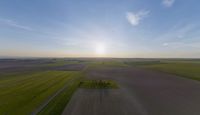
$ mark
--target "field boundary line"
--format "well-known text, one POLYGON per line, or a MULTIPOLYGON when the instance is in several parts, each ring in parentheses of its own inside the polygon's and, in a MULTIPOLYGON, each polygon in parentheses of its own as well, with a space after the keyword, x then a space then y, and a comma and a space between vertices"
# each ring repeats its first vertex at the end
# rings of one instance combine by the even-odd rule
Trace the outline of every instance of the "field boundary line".
POLYGON ((73 80, 69 80, 62 88, 57 91, 55 92, 57 93, 55 93, 51 96, 42 104, 35 110, 30 114, 32 115, 36 115, 46 107, 54 98, 67 88, 68 85, 69 87, 69 84, 67 83, 69 83, 75 80, 76 79, 71 79, 73 80))

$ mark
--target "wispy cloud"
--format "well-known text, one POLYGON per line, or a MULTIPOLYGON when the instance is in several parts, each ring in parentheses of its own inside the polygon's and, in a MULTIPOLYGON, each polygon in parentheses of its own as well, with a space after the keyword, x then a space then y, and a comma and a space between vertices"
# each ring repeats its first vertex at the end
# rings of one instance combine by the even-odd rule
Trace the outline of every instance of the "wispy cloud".
POLYGON ((136 13, 131 12, 127 12, 126 15, 126 17, 128 21, 131 25, 136 26, 140 24, 141 20, 143 20, 144 17, 145 19, 146 15, 147 17, 150 11, 145 11, 147 10, 143 11, 145 10, 141 11, 140 11, 136 13))
POLYGON ((166 43, 163 43, 163 46, 168 46, 170 44, 166 43))
POLYGON ((193 49, 193 51, 197 50, 198 52, 200 48, 200 43, 198 42, 193 43, 193 42, 190 43, 181 41, 179 42, 175 42, 163 43, 163 46, 171 48, 174 50, 183 50, 181 49, 187 50, 185 49, 189 50, 193 49))
POLYGON ((187 40, 195 39, 195 37, 193 36, 194 37, 189 37, 194 34, 195 35, 198 32, 194 31, 200 27, 200 25, 196 24, 197 25, 191 24, 179 24, 181 25, 177 25, 173 27, 167 31, 163 34, 162 34, 157 38, 154 40, 159 41, 169 42, 174 41, 172 42, 187 40))
POLYGON ((0 23, 7 25, 11 27, 13 27, 25 30, 29 31, 33 30, 33 29, 27 26, 19 24, 15 21, 14 20, 6 19, 0 19, 0 23))
POLYGON ((162 4, 166 7, 170 7, 174 5, 173 4, 175 3, 175 0, 162 0, 162 4))
POLYGON ((163 47, 167 48, 168 50, 180 52, 180 51, 191 52, 199 52, 200 48, 200 41, 198 35, 199 37, 199 31, 194 31, 197 30, 200 26, 197 24, 195 25, 191 24, 181 25, 183 24, 175 26, 171 29, 171 30, 167 32, 163 35, 162 35, 156 39, 155 38, 155 42, 161 42, 163 47))

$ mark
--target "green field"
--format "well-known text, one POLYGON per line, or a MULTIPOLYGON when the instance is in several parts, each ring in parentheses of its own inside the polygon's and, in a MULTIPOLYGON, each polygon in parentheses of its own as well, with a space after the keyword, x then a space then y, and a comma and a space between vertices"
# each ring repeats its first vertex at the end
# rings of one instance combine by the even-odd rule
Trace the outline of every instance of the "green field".
POLYGON ((43 110, 39 112, 38 115, 61 115, 62 112, 66 106, 66 104, 70 101, 71 97, 75 91, 76 91, 79 86, 79 84, 81 80, 80 78, 82 78, 82 76, 80 72, 79 75, 76 76, 80 76, 76 78, 78 79, 73 79, 75 80, 71 83, 68 83, 67 87, 58 94, 60 95, 58 95, 50 101, 50 103, 42 109, 43 110))
MULTIPOLYGON (((57 91, 66 85, 70 83, 69 88, 74 87, 73 83, 74 83, 81 77, 80 72, 70 71, 45 71, 43 72, 35 72, 23 74, 14 74, 8 75, 5 77, 1 77, 0 82, 0 114, 3 115, 26 115, 31 113, 35 110, 57 91)), ((53 105, 59 102, 61 100, 56 100, 54 99, 53 105)), ((61 101, 65 102, 61 105, 65 107, 67 101, 61 101)), ((64 92, 63 91, 57 96, 61 96, 64 92)), ((67 96, 71 97, 70 93, 67 96)), ((66 88, 64 91, 68 91, 66 88)), ((50 112, 53 109, 49 109, 50 112)), ((66 100, 70 100, 66 98, 65 96, 66 100)))
POLYGON ((144 68, 149 69, 160 71, 173 74, 187 78, 196 80, 200 80, 200 62, 198 59, 197 61, 193 60, 186 61, 184 60, 176 61, 178 60, 163 60, 159 61, 144 61, 132 62, 126 63, 132 66, 140 67, 144 68))
POLYGON ((103 59, 99 60, 73 60, 67 61, 63 59, 58 59, 51 61, 54 63, 40 64, 33 66, 34 68, 26 71, 12 71, 10 72, 0 71, 0 115, 25 115, 29 114, 36 113, 40 115, 60 115, 66 106, 74 92, 80 87, 83 88, 94 88, 98 89, 105 88, 118 88, 117 84, 112 81, 106 81, 102 80, 98 81, 92 80, 86 80, 83 76, 91 69, 98 68, 102 68, 117 67, 124 68, 135 67, 149 69, 155 71, 159 71, 177 75, 183 77, 200 81, 200 61, 190 60, 143 60, 139 61, 120 59, 113 59, 107 60, 103 59), (47 67, 60 67, 67 64, 84 64, 87 66, 83 69, 76 71, 67 71, 69 70, 61 71, 48 69, 47 67), (36 70, 35 67, 40 68, 36 70), (43 66, 45 67, 43 71, 43 66))

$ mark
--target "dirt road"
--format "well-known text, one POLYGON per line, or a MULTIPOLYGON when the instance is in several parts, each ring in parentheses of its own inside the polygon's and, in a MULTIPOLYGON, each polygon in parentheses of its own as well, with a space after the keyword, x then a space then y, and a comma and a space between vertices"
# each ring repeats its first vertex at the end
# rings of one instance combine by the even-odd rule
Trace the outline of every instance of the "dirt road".
POLYGON ((187 79, 173 75, 152 71, 142 69, 134 68, 121 68, 109 67, 100 68, 92 69, 88 72, 88 77, 91 79, 111 79, 117 82, 120 87, 119 89, 104 89, 100 90, 88 89, 80 89, 76 92, 63 112, 63 115, 200 115, 200 82, 192 80, 187 79))

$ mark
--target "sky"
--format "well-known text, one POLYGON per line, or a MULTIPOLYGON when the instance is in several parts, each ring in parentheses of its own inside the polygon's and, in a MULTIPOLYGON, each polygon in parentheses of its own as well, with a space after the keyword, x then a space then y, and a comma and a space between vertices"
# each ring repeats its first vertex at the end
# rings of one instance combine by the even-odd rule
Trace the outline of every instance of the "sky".
POLYGON ((0 0, 0 57, 108 57, 131 58, 200 58, 200 13, 199 0, 0 0))

